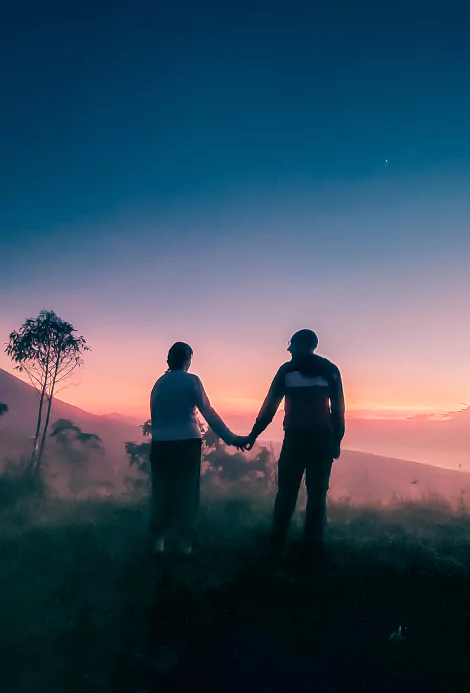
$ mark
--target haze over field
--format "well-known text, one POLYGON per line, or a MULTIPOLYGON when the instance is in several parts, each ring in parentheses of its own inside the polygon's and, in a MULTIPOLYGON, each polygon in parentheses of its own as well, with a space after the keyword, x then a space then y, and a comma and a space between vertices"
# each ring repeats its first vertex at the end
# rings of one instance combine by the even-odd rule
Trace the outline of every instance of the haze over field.
MULTIPOLYGON (((467 445, 469 430, 467 422, 470 409, 455 415, 446 422, 431 422, 424 420, 378 422, 351 419, 348 424, 350 431, 342 456, 334 465, 331 483, 331 499, 349 498, 357 502, 388 502, 394 499, 420 499, 439 494, 455 503, 464 501, 470 494, 470 466, 466 447, 461 454, 464 463, 452 465, 452 443, 460 436, 462 446, 467 445), (402 460, 394 459, 394 450, 416 449, 427 441, 430 461, 440 452, 449 470, 412 461, 413 458, 395 453, 402 460), (348 451, 348 443, 351 439, 357 441, 357 451, 348 451), (399 436, 403 443, 393 442, 399 436), (376 449, 382 445, 383 451, 376 449)), ((99 435, 103 442, 106 454, 94 456, 86 472, 92 493, 92 483, 110 482, 118 493, 123 491, 125 478, 129 472, 129 461, 125 453, 125 442, 143 440, 138 420, 133 422, 118 414, 97 416, 55 399, 52 411, 52 420, 68 419, 85 431, 99 435)), ((0 448, 4 457, 30 453, 31 445, 31 432, 34 428, 37 405, 37 394, 31 386, 0 369, 0 394, 9 404, 9 413, 0 419, 0 448)), ((273 426, 274 431, 268 430, 260 443, 267 445, 277 459, 281 446, 276 434, 280 424, 281 412, 273 426)), ((247 429, 248 423, 243 417, 233 417, 234 430, 247 429)), ((49 455, 54 459, 57 451, 52 441, 48 443, 49 455)), ((67 477, 67 465, 62 464, 55 470, 67 477)))

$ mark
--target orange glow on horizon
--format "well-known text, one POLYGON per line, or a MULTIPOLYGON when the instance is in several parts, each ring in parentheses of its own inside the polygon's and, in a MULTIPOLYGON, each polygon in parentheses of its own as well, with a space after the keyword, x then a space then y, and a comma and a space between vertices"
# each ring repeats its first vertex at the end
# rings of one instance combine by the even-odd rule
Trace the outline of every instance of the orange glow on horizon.
MULTIPOLYGON (((155 351, 144 344, 133 347, 133 358, 130 364, 126 345, 111 351, 107 342, 93 343, 93 351, 88 355, 84 368, 76 372, 74 385, 60 392, 59 399, 98 415, 117 413, 139 420, 148 419, 150 391, 155 381, 165 370, 165 347, 158 348, 159 359, 155 362, 155 351)), ((357 365, 350 362, 346 361, 342 368, 347 410, 349 417, 374 418, 403 418, 421 413, 436 414, 459 410, 466 394, 463 387, 458 391, 454 384, 439 383, 438 387, 424 375, 403 367, 403 378, 399 379, 383 365, 378 371, 377 364, 357 365)), ((239 344, 223 345, 212 342, 209 346, 204 343, 195 346, 196 357, 191 371, 201 377, 212 404, 222 415, 254 418, 259 410, 277 368, 286 358, 286 351, 282 348, 260 355, 252 348, 244 348, 239 344)), ((20 376, 6 356, 0 353, 0 367, 15 375, 20 376)), ((338 362, 342 365, 343 359, 339 355, 338 362)))
MULTIPOLYGON (((59 398, 68 403, 73 404, 98 415, 105 415, 115 412, 135 418, 144 419, 148 417, 147 401, 151 390, 135 383, 134 387, 127 387, 125 395, 108 384, 104 391, 99 389, 81 392, 79 388, 62 392, 59 398)), ((440 403, 430 402, 381 402, 353 403, 349 404, 346 391, 347 417, 374 418, 387 419, 404 418, 418 414, 438 414, 461 409, 461 403, 453 402, 444 402, 440 403)), ((250 397, 230 396, 223 392, 213 392, 209 392, 212 404, 221 415, 232 416, 250 417, 255 418, 265 397, 266 392, 258 397, 250 397)), ((282 402, 279 411, 283 410, 282 402)))

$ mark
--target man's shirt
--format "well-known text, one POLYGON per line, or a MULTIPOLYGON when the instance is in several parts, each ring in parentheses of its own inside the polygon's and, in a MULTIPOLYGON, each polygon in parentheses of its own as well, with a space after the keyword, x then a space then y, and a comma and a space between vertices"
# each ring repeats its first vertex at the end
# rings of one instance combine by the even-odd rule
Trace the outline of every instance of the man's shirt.
POLYGON ((326 359, 313 354, 299 358, 295 358, 281 366, 275 377, 253 428, 253 435, 258 436, 272 421, 283 398, 285 398, 284 430, 288 432, 317 430, 319 426, 330 428, 337 443, 342 440, 345 430, 345 404, 340 371, 335 365, 326 359))

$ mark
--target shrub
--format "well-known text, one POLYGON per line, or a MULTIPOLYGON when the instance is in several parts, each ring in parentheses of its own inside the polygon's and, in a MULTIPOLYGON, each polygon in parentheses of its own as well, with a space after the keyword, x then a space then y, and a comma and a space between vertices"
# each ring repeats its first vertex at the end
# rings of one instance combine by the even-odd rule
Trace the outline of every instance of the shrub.
POLYGON ((3 510, 14 506, 23 501, 37 499, 41 499, 45 497, 47 490, 43 477, 30 464, 28 458, 22 457, 16 460, 10 458, 6 460, 4 470, 0 477, 0 508, 3 510))

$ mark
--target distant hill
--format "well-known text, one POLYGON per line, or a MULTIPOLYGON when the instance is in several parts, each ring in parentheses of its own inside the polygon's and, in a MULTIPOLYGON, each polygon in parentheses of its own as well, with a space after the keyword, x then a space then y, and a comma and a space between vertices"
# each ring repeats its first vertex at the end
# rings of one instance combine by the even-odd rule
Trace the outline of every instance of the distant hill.
POLYGON ((101 415, 99 418, 106 420, 109 420, 120 423, 124 423, 131 426, 138 427, 142 425, 144 421, 144 416, 141 419, 130 416, 123 415, 117 412, 112 412, 112 413, 101 415))
MULTIPOLYGON (((460 470, 456 471, 412 461, 370 454, 359 451, 343 450, 339 459, 334 461, 330 484, 330 497, 336 500, 348 499, 355 503, 376 502, 388 503, 393 500, 411 500, 440 496, 454 503, 470 502, 470 473, 460 470)), ((281 444, 275 441, 271 446, 275 455, 279 455, 281 444)))
MULTIPOLYGON (((461 469, 470 472, 470 406, 459 411, 451 412, 437 417, 430 413, 403 419, 381 419, 365 418, 352 414, 347 416, 346 433, 343 445, 344 449, 359 450, 373 454, 406 459, 456 470, 461 469)), ((224 414, 227 424, 237 433, 249 433, 253 424, 256 414, 224 414)), ((272 423, 261 438, 281 441, 283 436, 282 423, 284 414, 280 410, 272 423)))
POLYGON ((357 417, 349 419, 347 425, 346 447, 388 456, 405 458, 438 465, 452 469, 458 469, 461 464, 463 469, 470 472, 470 407, 457 411, 436 418, 432 413, 411 417, 405 420, 395 419, 365 419, 357 417))
MULTIPOLYGON (((31 450, 31 438, 35 429, 38 401, 38 394, 32 386, 0 368, 0 401, 7 403, 9 408, 8 413, 0 419, 0 459, 12 455, 17 455, 31 450)), ((54 398, 51 413, 51 423, 60 418, 69 419, 88 433, 94 433, 102 439, 106 452, 103 461, 115 473, 123 464, 127 464, 124 447, 125 442, 131 440, 140 441, 142 434, 138 427, 133 425, 125 420, 99 416, 92 414, 72 405, 63 402, 54 398)))
POLYGON ((470 502, 470 473, 450 470, 435 466, 412 461, 378 456, 365 453, 346 450, 334 464, 331 480, 331 496, 336 499, 350 498, 356 502, 402 500, 427 498, 436 495, 454 502, 470 502))

